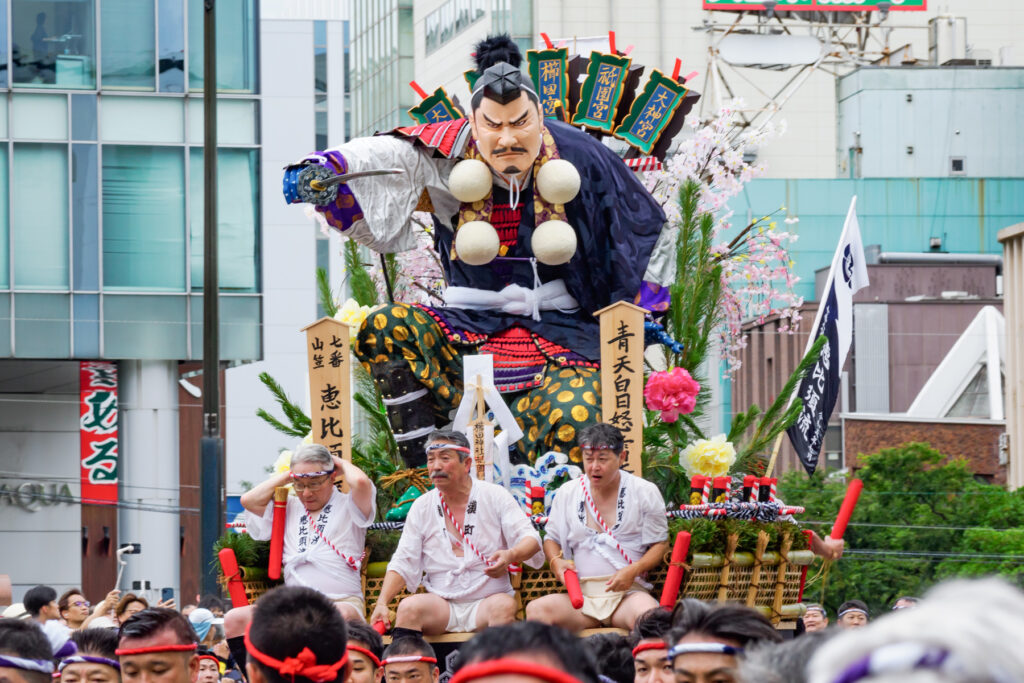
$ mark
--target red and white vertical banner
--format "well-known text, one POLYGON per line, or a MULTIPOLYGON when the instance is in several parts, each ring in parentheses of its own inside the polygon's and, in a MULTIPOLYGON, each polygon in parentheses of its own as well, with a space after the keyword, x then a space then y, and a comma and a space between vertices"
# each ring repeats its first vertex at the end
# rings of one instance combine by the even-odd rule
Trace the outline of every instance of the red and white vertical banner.
POLYGON ((80 446, 81 468, 81 498, 83 503, 100 504, 116 504, 118 499, 118 386, 116 365, 112 362, 84 361, 80 363, 80 446))

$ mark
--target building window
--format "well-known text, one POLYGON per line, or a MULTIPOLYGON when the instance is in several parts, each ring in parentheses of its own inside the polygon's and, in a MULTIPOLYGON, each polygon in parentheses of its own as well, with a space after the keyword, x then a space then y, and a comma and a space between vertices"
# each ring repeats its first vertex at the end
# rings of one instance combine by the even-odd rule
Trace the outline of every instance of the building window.
POLYGON ((102 149, 103 284, 105 290, 141 290, 181 292, 185 290, 185 185, 183 148, 106 145, 102 149))
MULTIPOLYGON (((220 148, 217 158, 218 210, 218 270, 220 291, 243 293, 258 291, 258 265, 257 244, 259 168, 257 149, 220 148)), ((191 290, 202 291, 204 283, 204 186, 203 181, 204 157, 203 148, 190 148, 190 236, 191 290)))
POLYGON ((533 26, 533 9, 531 0, 494 0, 492 7, 492 30, 496 33, 507 33, 520 48, 523 54, 532 49, 535 32, 533 26))
POLYGON ((350 63, 350 26, 349 21, 342 21, 343 38, 344 60, 344 99, 345 103, 344 122, 344 140, 351 139, 351 85, 352 73, 350 63))
POLYGON ((103 36, 101 43, 102 70, 101 77, 102 87, 151 91, 156 89, 156 74, 155 63, 156 47, 155 24, 155 8, 152 0, 101 0, 101 28, 103 36))
POLYGON ((14 85, 30 87, 82 88, 91 89, 95 87, 95 10, 93 0, 13 0, 11 13, 13 77, 14 85))
MULTIPOLYGON (((987 419, 991 418, 990 395, 987 367, 987 363, 982 363, 972 379, 947 413, 947 417, 960 418, 982 418, 987 419)), ((1005 378, 1000 370, 1001 392, 1005 386, 1005 378)))
POLYGON ((68 149, 66 144, 15 143, 13 155, 12 207, 14 283, 16 289, 69 290, 69 246, 68 149))
POLYGON ((315 98, 314 119, 314 129, 315 133, 314 150, 325 150, 328 146, 328 114, 327 91, 327 21, 313 21, 314 32, 314 87, 315 98))
POLYGON ((158 68, 159 88, 160 92, 184 92, 185 47, 184 42, 184 3, 180 0, 158 0, 159 15, 158 24, 158 53, 159 57, 158 68))
MULTIPOLYGON (((256 14, 256 0, 235 0, 229 3, 223 2, 216 4, 217 74, 217 89, 221 92, 237 92, 252 93, 257 91, 256 14)), ((189 64, 189 90, 203 90, 204 52, 204 0, 189 0, 188 6, 189 64)))
MULTIPOLYGON (((8 145, 0 145, 0 289, 6 289, 10 287, 10 276, 9 269, 10 259, 8 250, 10 242, 9 238, 8 207, 8 145)), ((0 312, 0 335, 4 330, 2 323, 2 312, 0 312)))
POLYGON ((485 15, 486 0, 450 0, 426 16, 425 23, 425 47, 427 55, 432 53, 485 15))

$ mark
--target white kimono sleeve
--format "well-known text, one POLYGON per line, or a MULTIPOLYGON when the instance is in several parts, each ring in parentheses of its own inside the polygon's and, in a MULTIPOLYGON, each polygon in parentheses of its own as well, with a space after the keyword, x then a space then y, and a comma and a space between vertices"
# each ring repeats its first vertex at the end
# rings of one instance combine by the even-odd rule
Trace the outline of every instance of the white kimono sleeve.
POLYGON ((244 519, 247 533, 255 540, 260 541, 270 540, 272 534, 274 507, 273 500, 266 505, 263 515, 258 515, 250 511, 246 510, 244 519))
MULTIPOLYGON (((567 489, 558 491, 554 497, 545 529, 545 538, 550 539, 559 544, 565 557, 571 557, 571 549, 566 547, 571 533, 571 519, 572 497, 567 489)), ((563 484, 564 488, 574 483, 578 484, 575 479, 563 484)))
POLYGON ((372 524, 375 518, 377 509, 376 504, 376 495, 377 491, 375 486, 371 481, 371 509, 369 515, 364 515, 355 501, 351 493, 347 497, 348 509, 347 513, 350 517, 352 525, 357 528, 366 529, 372 524))
POLYGON ((430 511, 430 506, 425 504, 415 505, 424 499, 422 495, 410 509, 398 544, 388 564, 387 570, 396 572, 403 578, 408 592, 414 593, 421 584, 423 576, 423 559, 424 555, 423 542, 427 524, 431 523, 421 511, 425 510, 430 511))
POLYGON ((428 151, 417 147, 410 141, 390 135, 355 138, 334 149, 345 158, 349 172, 396 168, 405 171, 400 174, 373 176, 354 179, 347 183, 362 210, 363 218, 354 222, 343 234, 378 252, 387 253, 409 250, 419 246, 413 230, 412 217, 424 189, 428 191, 437 215, 448 218, 458 210, 459 204, 447 191, 447 177, 456 160, 432 157, 428 151))
POLYGON ((663 542, 668 540, 668 524, 665 512, 665 503, 660 491, 655 485, 650 482, 642 481, 643 486, 636 487, 641 508, 642 522, 641 541, 643 545, 648 547, 655 543, 663 542))

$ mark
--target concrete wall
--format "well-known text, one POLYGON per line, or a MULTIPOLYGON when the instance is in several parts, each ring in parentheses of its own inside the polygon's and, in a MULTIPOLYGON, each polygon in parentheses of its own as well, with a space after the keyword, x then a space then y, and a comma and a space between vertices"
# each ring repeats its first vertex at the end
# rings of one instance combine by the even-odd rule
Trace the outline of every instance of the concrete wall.
POLYGON ((969 177, 1024 177, 1024 158, 1020 153, 1019 113, 1024 109, 1024 68, 864 68, 838 80, 838 99, 837 177, 943 177, 955 175, 950 161, 954 156, 964 162, 962 175, 969 177), (862 151, 850 156, 855 147, 862 151))
POLYGON ((994 305, 1001 309, 1003 303, 998 300, 956 302, 890 302, 889 307, 889 363, 890 411, 898 413, 907 410, 930 376, 983 306, 994 305))
MULTIPOLYGON (((306 391, 306 364, 303 338, 299 330, 314 320, 316 312, 315 272, 315 238, 318 228, 305 214, 303 205, 285 205, 281 193, 281 168, 314 148, 313 29, 312 20, 262 19, 261 26, 262 107, 261 114, 262 165, 262 229, 263 339, 264 361, 227 370, 227 463, 226 484, 229 495, 242 492, 241 481, 258 482, 265 478, 264 466, 272 463, 280 449, 294 445, 255 416, 257 407, 272 409, 272 399, 257 378, 263 370, 274 376, 293 398, 302 400, 306 391)), ((343 89, 331 94, 328 111, 344 109, 343 89)), ((336 57, 328 63, 329 75, 341 66, 336 57)), ((343 131, 329 130, 329 139, 340 140, 343 131)), ((329 30, 328 39, 340 37, 329 30)))
MULTIPOLYGON (((50 499, 54 488, 59 491, 65 484, 76 502, 80 496, 79 399, 77 394, 9 394, 0 395, 0 484, 12 490, 26 483, 42 484, 46 501, 50 499)), ((77 502, 48 504, 33 501, 26 486, 19 495, 0 495, 0 573, 11 575, 15 601, 19 601, 26 590, 40 583, 53 586, 59 593, 80 583, 82 570, 80 547, 81 509, 77 502)))

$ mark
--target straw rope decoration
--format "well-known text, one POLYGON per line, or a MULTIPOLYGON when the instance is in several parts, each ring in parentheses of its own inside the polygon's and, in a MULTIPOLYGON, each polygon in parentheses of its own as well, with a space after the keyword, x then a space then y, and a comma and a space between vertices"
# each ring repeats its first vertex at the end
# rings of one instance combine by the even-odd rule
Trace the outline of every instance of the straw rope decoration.
POLYGON ((618 551, 628 564, 632 564, 634 562, 621 546, 603 519, 592 497, 584 480, 585 478, 581 476, 580 481, 584 497, 588 504, 598 524, 614 543, 618 551))
POLYGON ((444 496, 438 491, 442 508, 460 536, 464 544, 471 549, 478 558, 485 563, 487 567, 493 566, 493 563, 485 557, 467 537, 461 525, 456 520, 445 500, 444 496))

